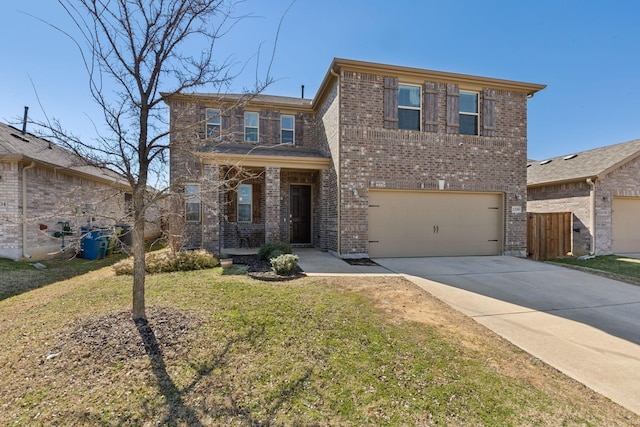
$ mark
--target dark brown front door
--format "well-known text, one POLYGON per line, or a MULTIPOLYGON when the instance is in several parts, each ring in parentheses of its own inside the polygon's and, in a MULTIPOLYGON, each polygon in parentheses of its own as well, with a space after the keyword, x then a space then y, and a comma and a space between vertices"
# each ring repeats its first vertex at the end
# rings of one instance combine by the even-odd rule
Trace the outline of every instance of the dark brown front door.
POLYGON ((290 185, 290 243, 297 244, 307 244, 311 243, 311 186, 305 185, 290 185))

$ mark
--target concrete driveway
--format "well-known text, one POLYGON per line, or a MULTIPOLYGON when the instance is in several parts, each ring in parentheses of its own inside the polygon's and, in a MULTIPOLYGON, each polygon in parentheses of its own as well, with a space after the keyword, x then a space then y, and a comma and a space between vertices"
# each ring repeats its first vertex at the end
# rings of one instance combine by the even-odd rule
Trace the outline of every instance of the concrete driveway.
POLYGON ((640 287, 565 268, 513 257, 497 256, 496 257, 388 258, 375 260, 379 265, 403 275, 438 298, 535 356, 589 387, 640 415, 640 287))

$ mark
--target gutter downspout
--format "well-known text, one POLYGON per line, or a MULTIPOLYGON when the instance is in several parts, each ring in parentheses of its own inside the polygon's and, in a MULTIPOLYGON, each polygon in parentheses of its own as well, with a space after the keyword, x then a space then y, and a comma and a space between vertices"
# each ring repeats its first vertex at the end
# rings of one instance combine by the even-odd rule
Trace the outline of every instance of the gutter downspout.
POLYGON ((340 96, 340 75, 334 71, 332 66, 329 70, 332 76, 336 77, 337 81, 337 94, 336 98, 338 103, 337 130, 336 136, 337 140, 336 161, 337 159, 336 178, 338 203, 337 204, 337 223, 338 227, 337 232, 337 252, 339 257, 342 257, 341 248, 341 232, 340 234, 341 226, 341 188, 340 181, 341 183, 340 169, 341 171, 340 162, 340 136, 341 132, 340 123, 341 112, 340 105, 341 101, 340 96))
POLYGON ((31 258, 31 255, 26 253, 27 241, 27 220, 26 222, 27 214, 27 170, 34 168, 36 164, 33 160, 30 165, 23 167, 22 174, 22 254, 23 258, 31 258))
POLYGON ((595 198, 595 179, 587 178, 586 182, 590 187, 590 217, 591 241, 591 249, 592 247, 591 255, 596 255, 596 221, 595 217, 596 213, 595 198))

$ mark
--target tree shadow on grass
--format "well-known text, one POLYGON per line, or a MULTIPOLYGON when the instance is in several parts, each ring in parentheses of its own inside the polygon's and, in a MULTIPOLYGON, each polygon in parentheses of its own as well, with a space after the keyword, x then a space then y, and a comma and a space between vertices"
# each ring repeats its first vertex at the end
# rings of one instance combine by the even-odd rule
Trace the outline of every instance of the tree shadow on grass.
POLYGON ((156 377, 160 391, 164 396, 169 407, 169 413, 165 419, 161 422, 161 425, 178 425, 178 421, 181 420, 192 426, 203 426, 194 410, 185 405, 182 398, 183 394, 176 385, 168 374, 162 351, 157 340, 154 332, 146 319, 136 319, 135 324, 144 344, 145 350, 151 362, 153 372, 156 377))
MULTIPOLYGON (((135 324, 142 339, 161 393, 165 398, 170 411, 159 425, 177 426, 182 423, 192 426, 203 426, 197 412, 186 405, 183 398, 193 392, 197 385, 212 374, 214 370, 224 366, 226 357, 232 350, 235 344, 242 342, 253 342, 265 332, 265 325, 251 326, 246 333, 229 340, 221 350, 214 355, 208 362, 201 365, 192 381, 181 390, 173 381, 168 373, 161 348, 156 338, 154 331, 146 320, 136 320, 135 324)), ((239 404, 232 396, 228 396, 229 404, 215 408, 204 408, 204 412, 217 417, 229 417, 242 419, 249 425, 271 425, 278 411, 285 403, 293 398, 301 391, 312 375, 313 370, 310 366, 297 380, 282 383, 277 392, 270 394, 270 397, 266 403, 266 419, 256 419, 248 409, 239 404)))

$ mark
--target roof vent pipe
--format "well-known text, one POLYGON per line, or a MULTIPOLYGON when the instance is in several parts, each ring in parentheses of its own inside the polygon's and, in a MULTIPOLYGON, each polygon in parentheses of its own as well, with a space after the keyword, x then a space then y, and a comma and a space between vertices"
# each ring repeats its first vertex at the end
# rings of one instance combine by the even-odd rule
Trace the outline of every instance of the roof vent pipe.
POLYGON ((28 115, 28 111, 29 107, 25 105, 24 110, 23 125, 22 130, 22 134, 25 135, 26 133, 27 123, 28 115))
POLYGON ((304 99, 304 90, 305 86, 303 85, 301 85, 301 98, 304 99))

